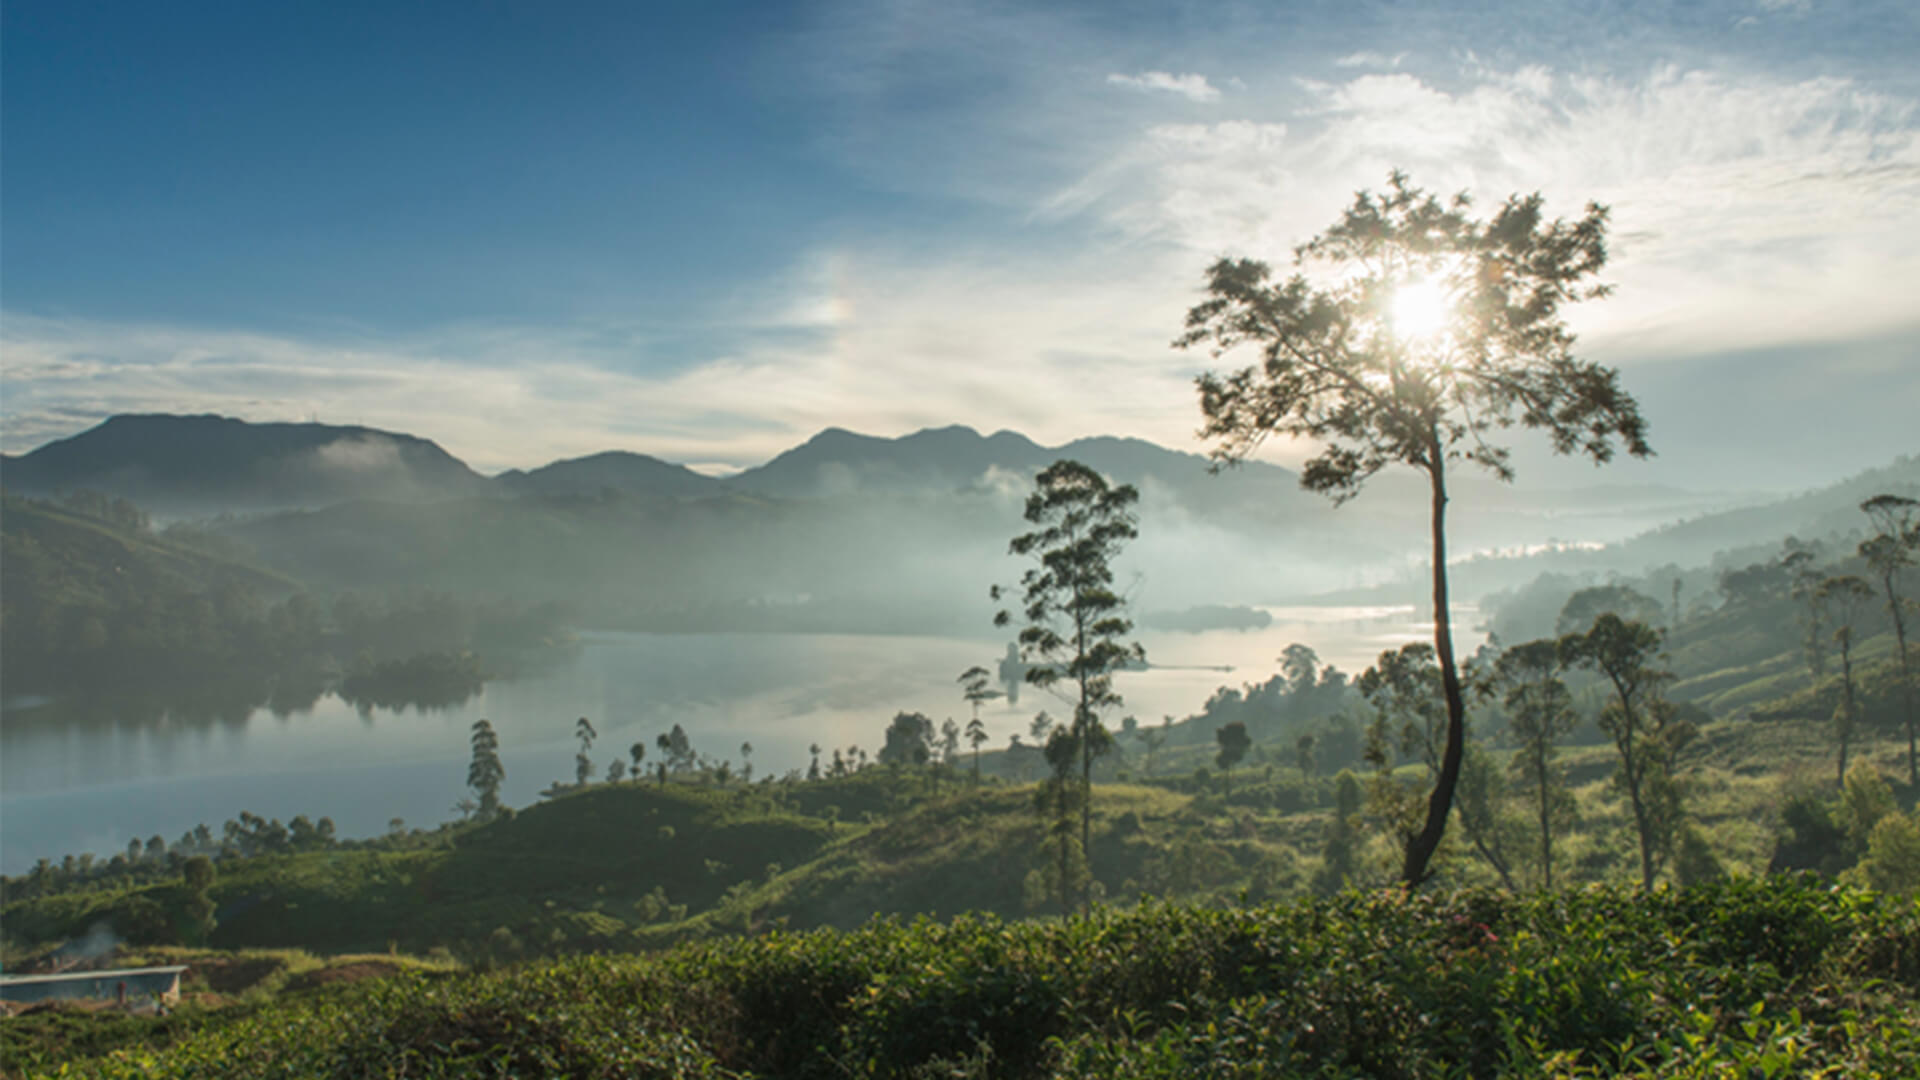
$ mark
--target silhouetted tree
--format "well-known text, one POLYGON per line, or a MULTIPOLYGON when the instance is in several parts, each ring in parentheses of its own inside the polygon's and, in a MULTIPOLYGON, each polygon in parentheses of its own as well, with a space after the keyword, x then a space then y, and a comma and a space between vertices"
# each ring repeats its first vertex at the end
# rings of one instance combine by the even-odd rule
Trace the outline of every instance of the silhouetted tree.
POLYGON ((817 742, 809 745, 811 760, 807 775, 807 779, 811 781, 820 779, 820 767, 819 763, 822 749, 817 742))
POLYGON ((589 756, 593 742, 598 734, 587 717, 581 716, 576 723, 575 734, 580 743, 580 749, 576 756, 576 781, 578 785, 585 786, 590 782, 592 771, 592 764, 589 756))
POLYGON ((1465 701, 1452 643, 1445 534, 1448 467, 1464 461, 1511 479, 1510 451, 1487 441, 1492 433, 1515 422, 1546 431, 1555 450, 1609 461, 1617 441, 1636 457, 1649 454, 1643 419, 1611 369, 1575 358, 1561 308, 1568 303, 1607 295, 1607 287, 1590 283, 1606 261, 1606 209, 1592 203, 1579 221, 1544 220, 1540 195, 1512 196, 1486 221, 1472 219, 1464 193, 1444 205, 1395 172, 1384 195, 1361 192, 1339 222, 1295 251, 1295 264, 1327 264, 1333 281, 1316 286, 1301 272, 1277 284, 1267 263, 1222 258, 1207 271, 1208 300, 1190 309, 1178 347, 1209 344, 1216 358, 1246 342, 1260 346, 1261 363, 1224 376, 1209 372, 1198 379, 1206 436, 1218 440, 1212 454, 1220 464, 1244 461, 1268 435, 1310 439, 1323 448, 1302 470, 1302 485, 1342 501, 1357 493, 1374 473, 1396 462, 1424 472, 1429 485, 1435 645, 1448 715, 1445 745, 1423 827, 1406 847, 1401 878, 1410 888, 1425 879, 1449 818, 1466 739, 1465 701), (1447 309, 1434 327, 1403 326, 1396 309, 1421 294, 1447 309))
POLYGON ((925 766, 930 760, 935 729, 932 720, 921 713, 904 711, 896 714, 886 730, 883 745, 877 757, 882 764, 894 767, 908 766, 925 766))
POLYGON ((978 721, 981 704, 1002 694, 992 688, 993 675, 981 666, 975 665, 963 672, 957 680, 961 685, 963 698, 971 706, 973 720, 978 721))
POLYGON ((1901 580, 1904 570, 1913 564, 1920 549, 1920 500, 1890 494, 1881 494, 1862 502, 1861 507, 1873 523, 1875 533, 1860 543, 1858 551, 1881 582, 1895 630, 1897 655, 1908 740, 1909 785, 1920 786, 1920 750, 1916 748, 1920 730, 1920 713, 1916 713, 1915 690, 1906 638, 1905 605, 1901 580))
POLYGON ((968 724, 966 730, 966 737, 973 751, 973 772, 974 782, 978 784, 980 777, 980 767, 979 760, 980 748, 989 738, 984 726, 976 715, 968 724))
POLYGON ((750 741, 743 741, 740 748, 742 759, 742 765, 741 774, 743 782, 750 783, 752 778, 752 770, 751 759, 753 748, 750 741))
POLYGON ((629 747, 630 773, 637 781, 643 779, 643 763, 647 752, 644 740, 635 742, 629 747))
POLYGON ((1231 769, 1245 757, 1252 744, 1244 723, 1240 721, 1232 721, 1216 729, 1216 741, 1219 747, 1215 763, 1223 772, 1224 793, 1231 795, 1231 769))
POLYGON ((607 770, 607 782, 612 783, 618 783, 625 778, 627 770, 626 760, 619 758, 614 758, 609 763, 607 770))
MULTIPOLYGON (((1125 599, 1113 590, 1112 561, 1137 534, 1133 508, 1139 495, 1131 485, 1110 486, 1102 475, 1078 462, 1062 459, 1041 472, 1023 510, 1026 522, 1037 527, 1012 539, 1009 553, 1033 558, 1037 564, 1022 574, 1020 656, 1027 665, 1025 680, 1045 688, 1064 680, 1076 690, 1070 733, 1081 756, 1082 852, 1090 849, 1091 764, 1094 754, 1112 743, 1099 719, 1100 711, 1123 701, 1112 685, 1112 673, 1130 661, 1145 659, 1140 645, 1123 641, 1133 626, 1124 616, 1125 599)), ((995 617, 996 626, 1009 625, 1014 613, 1002 609, 995 617)), ((990 594, 997 601, 1003 590, 995 585, 990 594)))
POLYGON ((471 731, 472 751, 466 785, 475 791, 478 801, 478 811, 483 819, 490 819, 500 811, 499 795, 505 776, 504 766, 499 757, 497 736, 489 721, 483 718, 473 724, 471 731))

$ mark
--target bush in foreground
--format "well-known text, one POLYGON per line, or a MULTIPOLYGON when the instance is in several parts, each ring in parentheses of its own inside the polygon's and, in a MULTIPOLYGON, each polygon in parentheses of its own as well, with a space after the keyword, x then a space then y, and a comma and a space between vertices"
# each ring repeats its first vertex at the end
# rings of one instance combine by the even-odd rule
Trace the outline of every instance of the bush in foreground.
POLYGON ((1534 896, 1357 894, 1239 911, 1156 904, 1067 922, 1011 923, 985 918, 715 940, 641 958, 587 957, 477 976, 408 976, 267 1009, 193 1032, 169 1046, 128 1049, 72 1066, 69 1075, 193 1077, 478 1076, 651 1077, 1172 1077, 1913 1076, 1920 1055, 1920 905, 1800 879, 1739 880, 1688 890, 1597 889, 1534 896))

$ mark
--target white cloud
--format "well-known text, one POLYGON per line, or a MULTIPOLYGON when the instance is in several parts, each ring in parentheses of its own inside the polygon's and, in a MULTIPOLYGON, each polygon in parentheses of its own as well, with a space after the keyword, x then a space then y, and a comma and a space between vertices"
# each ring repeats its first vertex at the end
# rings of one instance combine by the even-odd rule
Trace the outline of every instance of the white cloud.
POLYGON ((1335 66, 1345 68, 1363 67, 1392 69, 1400 67, 1409 54, 1405 52, 1396 53, 1390 56, 1378 52, 1362 50, 1340 57, 1333 61, 1335 66))
POLYGON ((1474 70, 1447 87, 1406 73, 1369 73, 1335 83, 1299 83, 1289 107, 1272 109, 1275 118, 1154 126, 1043 203, 1061 213, 1083 213, 1138 237, 1209 254, 1242 253, 1284 262, 1293 246, 1329 224, 1358 188, 1379 186, 1390 168, 1405 168, 1419 184, 1443 191, 1470 190, 1486 204, 1511 192, 1543 191, 1553 211, 1575 215, 1589 199, 1612 207, 1615 298, 1579 314, 1593 345, 1610 338, 1614 355, 1678 353, 1866 336, 1915 323, 1908 282, 1920 279, 1920 117, 1914 103, 1838 78, 1785 80, 1758 73, 1661 68, 1638 77, 1560 74, 1535 65, 1510 71, 1474 70))
POLYGON ((1106 80, 1108 84, 1128 87, 1140 90, 1170 92, 1197 103, 1210 103, 1218 100, 1222 94, 1217 88, 1211 85, 1204 75, 1190 73, 1177 75, 1161 71, 1149 71, 1137 75, 1109 74, 1106 80))

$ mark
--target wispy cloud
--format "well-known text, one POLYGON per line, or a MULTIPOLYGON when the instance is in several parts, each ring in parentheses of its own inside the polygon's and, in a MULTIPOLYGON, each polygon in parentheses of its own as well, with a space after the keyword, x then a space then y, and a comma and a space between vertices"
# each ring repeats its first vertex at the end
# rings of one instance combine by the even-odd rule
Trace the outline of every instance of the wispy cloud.
POLYGON ((1400 52, 1389 55, 1373 51, 1363 51, 1354 52, 1337 58, 1332 62, 1336 67, 1347 68, 1355 68, 1359 67, 1396 69, 1406 60, 1408 53, 1400 52))
POLYGON ((1135 75, 1115 73, 1107 75, 1107 84, 1133 88, 1138 90, 1168 92, 1198 103, 1210 103, 1220 99, 1221 91, 1210 84, 1204 74, 1173 74, 1162 71, 1149 71, 1135 75))

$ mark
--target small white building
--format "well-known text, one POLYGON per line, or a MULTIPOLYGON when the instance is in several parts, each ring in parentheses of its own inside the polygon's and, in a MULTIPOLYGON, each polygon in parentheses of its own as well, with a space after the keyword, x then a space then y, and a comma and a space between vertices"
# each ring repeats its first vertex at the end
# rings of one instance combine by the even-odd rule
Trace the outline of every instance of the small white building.
POLYGON ((138 1005, 156 999, 164 1003, 176 1003, 180 994, 180 984, 187 965, 129 969, 89 970, 26 976, 0 976, 0 1001, 23 1005, 55 1000, 82 1000, 111 1001, 126 1005, 138 1005))

